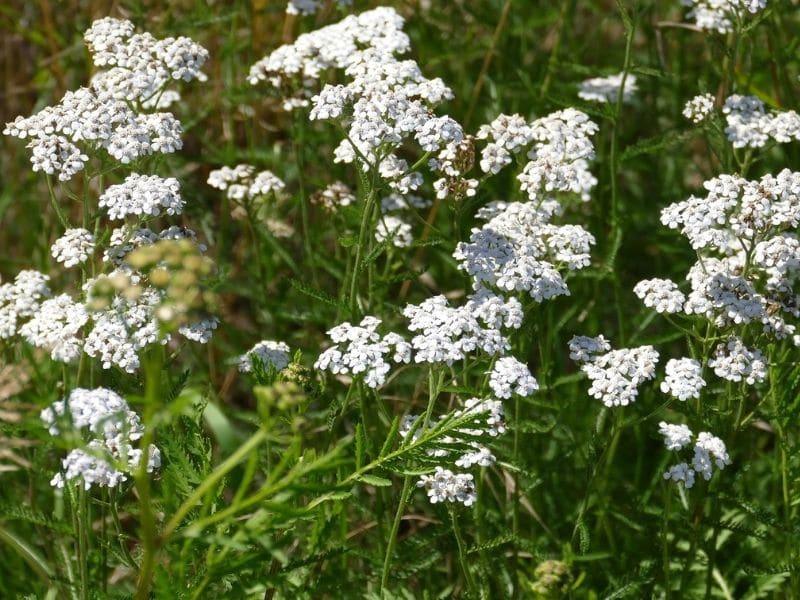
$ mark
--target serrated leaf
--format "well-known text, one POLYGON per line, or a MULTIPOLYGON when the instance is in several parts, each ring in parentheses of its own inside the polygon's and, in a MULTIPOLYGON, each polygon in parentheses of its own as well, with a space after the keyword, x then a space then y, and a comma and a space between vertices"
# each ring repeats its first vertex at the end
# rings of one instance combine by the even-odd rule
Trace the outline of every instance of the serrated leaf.
POLYGON ((671 131, 664 134, 642 140, 626 148, 620 157, 620 161, 624 162, 632 158, 645 154, 649 154, 684 144, 689 139, 696 134, 691 130, 685 130, 683 131, 671 131))
POLYGON ((351 492, 343 491, 336 491, 327 493, 315 499, 308 504, 306 508, 308 509, 312 509, 321 504, 325 502, 343 500, 348 499, 353 496, 351 492))
POLYGON ((358 477, 357 480, 363 483, 377 487, 388 487, 392 485, 391 480, 377 476, 368 474, 365 474, 358 477))
POLYGON ((379 454, 379 458, 382 458, 387 455, 393 446, 400 427, 400 416, 395 416, 393 420, 388 433, 379 454))
POLYGON ((359 470, 365 464, 366 454, 366 443, 364 429, 362 423, 357 423, 355 431, 355 456, 356 470, 359 470))
POLYGON ((295 289, 305 295, 337 308, 346 308, 339 300, 327 293, 311 286, 296 279, 292 278, 289 283, 295 289))

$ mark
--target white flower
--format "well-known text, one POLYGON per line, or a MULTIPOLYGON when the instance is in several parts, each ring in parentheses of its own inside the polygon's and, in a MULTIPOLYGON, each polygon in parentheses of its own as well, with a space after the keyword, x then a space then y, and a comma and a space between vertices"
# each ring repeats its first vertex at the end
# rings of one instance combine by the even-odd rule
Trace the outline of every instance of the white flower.
POLYGON ((732 463, 726 449, 724 442, 719 438, 707 432, 701 432, 698 436, 694 451, 695 451, 692 463, 695 471, 701 473, 705 480, 710 480, 712 473, 712 460, 720 470, 732 463))
POLYGON ((409 247, 413 241, 412 228, 410 224, 401 218, 393 215, 383 215, 376 225, 375 234, 374 234, 376 241, 381 242, 388 240, 395 246, 399 248, 409 247))
POLYGON ((715 98, 711 93, 706 93, 695 96, 686 103, 682 113, 685 118, 696 124, 702 123, 710 116, 714 109, 715 98))
POLYGON ((31 319, 20 328, 19 333, 33 346, 50 350, 52 359, 60 362, 71 363, 78 359, 81 351, 82 343, 78 336, 82 328, 88 322, 88 313, 83 305, 75 302, 68 294, 63 294, 54 298, 45 300, 31 319))
POLYGON ((376 330, 381 321, 374 317, 366 316, 357 327, 345 321, 327 332, 335 345, 324 351, 314 364, 314 368, 329 371, 335 375, 357 375, 364 374, 364 381, 370 388, 378 388, 384 383, 391 367, 384 357, 394 350, 392 361, 406 363, 410 361, 410 346, 400 335, 391 333, 382 337, 376 330))
POLYGON ((142 437, 144 431, 138 416, 121 396, 112 390, 100 387, 92 389, 78 388, 72 389, 65 399, 56 402, 41 412, 40 418, 47 427, 50 434, 54 436, 62 434, 59 425, 65 418, 69 420, 73 429, 87 428, 93 436, 108 439, 116 438, 121 435, 131 442, 142 437))
POLYGON ((738 382, 743 380, 750 385, 764 381, 768 375, 764 356, 759 349, 751 350, 744 346, 741 339, 734 336, 727 341, 717 345, 714 352, 714 356, 708 363, 718 377, 731 381, 738 382))
POLYGON ((55 241, 51 248, 51 254, 59 263, 63 263, 66 268, 72 267, 84 262, 90 257, 94 250, 95 246, 95 236, 87 230, 82 228, 75 228, 66 230, 62 237, 55 241))
POLYGON ((219 320, 217 317, 212 316, 193 323, 179 326, 178 332, 186 338, 192 341, 202 344, 208 343, 213 335, 213 331, 219 326, 219 320))
POLYGON ((161 303, 161 293, 152 288, 146 288, 139 298, 132 300, 127 300, 119 296, 115 298, 110 309, 93 315, 94 326, 86 337, 84 344, 84 350, 89 356, 99 358, 104 369, 116 366, 129 373, 133 373, 140 367, 139 352, 147 346, 156 343, 166 344, 169 340, 168 336, 161 336, 158 322, 154 314, 155 307, 161 303))
POLYGON ((531 136, 534 141, 527 155, 530 160, 517 178, 520 182, 522 191, 528 194, 529 199, 539 201, 553 192, 569 192, 577 194, 585 201, 589 200, 591 191, 597 183, 597 179, 590 173, 588 161, 594 159, 595 153, 590 137, 598 131, 598 127, 584 112, 570 108, 558 111, 537 120, 530 125, 531 136))
POLYGON ((683 5, 691 8, 687 16, 694 19, 697 26, 702 29, 714 31, 723 34, 732 32, 734 20, 743 18, 745 11, 755 13, 764 9, 767 4, 767 0, 682 0, 683 5))
POLYGON ((312 195, 310 199, 312 203, 319 204, 326 210, 330 212, 335 212, 338 208, 351 205, 356 202, 356 197, 352 190, 345 184, 340 181, 336 181, 325 188, 312 195))
POLYGON ((725 130, 727 138, 731 141, 734 148, 751 147, 757 148, 765 145, 769 138, 770 117, 766 114, 763 102, 755 96, 742 96, 737 94, 731 96, 726 99, 722 110, 725 115, 727 126, 725 130))
POLYGON ((156 176, 133 174, 126 178, 122 184, 112 185, 102 194, 99 200, 99 206, 107 209, 108 214, 110 219, 123 219, 129 215, 152 217, 158 216, 162 214, 177 215, 182 212, 184 202, 180 195, 180 184, 175 178, 163 178, 156 176))
POLYGON ((619 406, 625 406, 636 400, 638 393, 638 386, 645 381, 655 378, 655 366, 659 357, 658 352, 651 346, 642 346, 635 348, 625 348, 611 351, 601 355, 597 355, 589 362, 585 362, 581 367, 592 382, 588 392, 592 397, 602 400, 607 407, 619 406))
MULTIPOLYGON (((113 440, 91 440, 86 450, 74 449, 62 460, 62 472, 56 474, 50 482, 53 487, 60 488, 71 482, 81 482, 87 491, 93 486, 106 487, 115 487, 128 480, 128 475, 138 470, 143 452, 124 443, 120 444, 113 440)), ((148 451, 147 473, 151 473, 161 465, 160 453, 157 447, 151 444, 148 451)))
POLYGON ((689 358, 684 358, 680 359, 670 359, 666 365, 666 377, 660 386, 661 391, 669 394, 677 398, 682 401, 692 398, 699 398, 701 390, 706 384, 701 375, 702 369, 701 364, 696 360, 689 358))
POLYGON ((434 475, 422 475, 417 485, 425 489, 431 503, 448 502, 459 502, 469 507, 476 502, 477 498, 472 474, 456 474, 448 469, 437 466, 434 475))
POLYGON ((678 289, 677 284, 670 280, 666 279, 658 279, 641 280, 634 288, 634 293, 644 302, 645 306, 652 308, 659 313, 666 313, 671 314, 679 312, 682 310, 685 297, 678 289))
POLYGON ((574 271, 590 265, 589 252, 596 239, 580 226, 566 225, 561 226, 548 223, 553 214, 548 209, 550 205, 541 206, 533 202, 510 203, 488 213, 491 217, 483 227, 473 229, 468 242, 459 242, 453 255, 458 262, 458 266, 472 277, 475 290, 490 284, 506 291, 526 291, 538 302, 562 295, 568 295, 569 291, 557 267, 574 271))
POLYGON ((505 300, 483 289, 469 298, 466 304, 460 307, 450 307, 444 296, 435 296, 417 305, 407 305, 403 313, 409 320, 409 330, 417 334, 411 340, 415 362, 444 363, 451 364, 471 353, 481 351, 489 355, 503 354, 511 347, 501 328, 520 328, 522 319, 522 307, 516 299, 505 300))
POLYGON ((274 367, 276 371, 284 370, 290 361, 290 348, 285 342, 265 340, 256 344, 247 352, 239 357, 239 371, 245 373, 251 372, 253 367, 253 359, 258 358, 265 368, 274 367))
POLYGON ((573 336, 568 344, 570 352, 569 358, 577 362, 588 362, 594 359, 598 355, 611 350, 611 344, 601 335, 596 337, 580 336, 573 336))
POLYGON ((7 339, 17 334, 21 320, 33 316, 39 308, 42 299, 49 297, 51 294, 47 284, 50 277, 34 270, 23 270, 17 274, 13 283, 0 284, 0 339, 7 339))
POLYGON ((629 73, 625 76, 624 72, 612 76, 594 78, 583 81, 580 85, 580 89, 578 95, 581 99, 589 101, 609 103, 616 103, 618 98, 620 88, 622 85, 623 77, 625 77, 625 86, 623 94, 623 102, 631 102, 638 89, 635 75, 629 73))
POLYGON ((538 383, 525 364, 512 357, 501 357, 495 364, 490 374, 489 387, 499 399, 510 399, 513 393, 522 396, 529 396, 539 389, 538 383))
POLYGON ((692 442, 693 432, 685 425, 681 425, 669 424, 663 421, 659 423, 659 432, 664 438, 665 447, 669 450, 680 450, 692 442))
POLYGON ((671 480, 677 482, 682 482, 687 489, 692 488, 695 482, 695 471, 684 462, 670 467, 669 470, 664 473, 663 478, 667 480, 671 480))

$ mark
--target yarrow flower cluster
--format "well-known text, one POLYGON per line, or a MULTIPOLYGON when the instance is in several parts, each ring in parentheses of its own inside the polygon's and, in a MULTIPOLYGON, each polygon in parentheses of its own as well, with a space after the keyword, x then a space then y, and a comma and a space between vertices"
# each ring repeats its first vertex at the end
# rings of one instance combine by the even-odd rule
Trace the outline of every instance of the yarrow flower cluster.
POLYGON ((713 113, 714 109, 715 99, 713 95, 709 93, 705 93, 696 96, 689 100, 685 105, 682 113, 685 118, 696 124, 702 123, 713 113))
POLYGON ((347 135, 334 152, 334 162, 357 163, 365 170, 375 169, 394 191, 404 194, 419 188, 423 182, 422 174, 411 169, 408 162, 395 153, 406 140, 415 139, 422 150, 433 155, 427 166, 442 176, 432 184, 438 198, 473 196, 477 182, 463 177, 472 164, 472 145, 461 126, 450 117, 435 115, 431 109, 454 95, 440 79, 426 79, 415 61, 396 58, 410 48, 408 38, 402 30, 403 20, 393 9, 382 7, 354 16, 350 16, 337 23, 300 36, 294 43, 280 48, 254 65, 250 74, 251 83, 268 80, 275 89, 288 88, 293 79, 302 79, 299 91, 285 90, 284 108, 290 109, 308 104, 313 85, 327 69, 343 69, 346 83, 328 84, 311 98, 310 120, 338 120, 347 130, 347 135))
POLYGON ((95 236, 87 230, 82 228, 67 229, 64 234, 58 239, 54 243, 51 248, 51 254, 56 261, 63 264, 68 268, 75 266, 84 262, 90 257, 94 250, 96 241, 95 236))
POLYGON ((263 364, 265 368, 273 367, 276 371, 280 371, 286 368, 290 362, 290 348, 285 342, 265 340, 256 344, 248 351, 239 357, 238 366, 239 371, 243 373, 251 372, 253 368, 253 362, 256 358, 263 364))
POLYGON ((682 401, 686 401, 690 398, 699 398, 701 390, 706 384, 702 377, 702 366, 699 361, 689 358, 683 358, 681 359, 670 359, 666 365, 666 377, 660 386, 661 391, 669 394, 682 401))
POLYGON ((451 307, 445 297, 440 295, 428 299, 418 305, 408 304, 402 313, 409 321, 408 329, 416 334, 411 341, 415 363, 442 363, 450 365, 474 352, 482 352, 490 356, 503 354, 510 349, 510 343, 501 330, 509 328, 517 329, 522 325, 523 313, 521 304, 513 298, 507 300, 484 289, 469 297, 465 304, 459 307, 451 307))
POLYGON ((722 111, 725 116, 726 124, 725 133, 734 148, 761 148, 771 139, 778 143, 786 143, 796 140, 800 140, 800 115, 795 111, 775 111, 768 113, 763 102, 755 96, 744 96, 736 94, 729 97, 725 101, 722 111))
POLYGON ((349 206, 355 203, 357 199, 351 188, 340 181, 336 181, 325 188, 311 195, 310 200, 312 203, 320 205, 323 209, 329 212, 336 212, 341 207, 349 206))
POLYGON ((529 396, 539 389, 538 382, 531 374, 527 366, 513 357, 501 357, 495 364, 490 374, 489 385, 495 396, 501 399, 509 399, 514 394, 521 396, 529 396))
POLYGON ((581 83, 578 95, 581 99, 589 101, 605 103, 616 103, 624 80, 624 87, 622 101, 627 103, 632 101, 638 90, 636 75, 620 73, 610 76, 587 79, 581 83))
POLYGON ((314 368, 329 371, 335 375, 364 375, 365 385, 376 389, 385 383, 386 377, 391 368, 385 357, 390 354, 394 363, 409 363, 411 359, 411 345, 398 334, 392 333, 383 336, 376 331, 382 320, 367 315, 357 327, 347 322, 338 325, 327 332, 334 345, 324 351, 314 364, 314 368))
POLYGON ((659 313, 673 314, 681 311, 685 301, 685 296, 678 288, 677 284, 670 280, 654 278, 640 281, 634 288, 634 292, 643 302, 647 307, 652 308, 659 313))
MULTIPOLYGON (((41 412, 41 419, 52 436, 61 435, 65 428, 81 432, 86 431, 87 447, 72 450, 62 461, 62 470, 52 478, 51 485, 60 489, 70 483, 82 483, 87 491, 93 486, 106 487, 115 487, 127 480, 128 475, 139 469, 144 452, 133 444, 142 438, 144 430, 138 415, 132 411, 126 401, 113 391, 105 388, 88 389, 76 388, 65 399, 56 402, 41 412)), ((160 451, 151 443, 147 452, 146 472, 151 473, 160 466, 160 451)))
MULTIPOLYGON (((718 377, 735 382, 743 381, 751 385, 764 381, 767 376, 766 358, 758 349, 749 349, 733 330, 752 323, 759 325, 763 333, 776 340, 789 338, 798 344, 797 321, 800 316, 794 290, 800 275, 800 245, 794 232, 800 223, 800 174, 785 169, 776 175, 769 174, 754 182, 735 175, 722 175, 704 183, 707 194, 670 205, 661 212, 662 223, 684 234, 700 257, 687 275, 691 288, 680 309, 677 295, 671 307, 687 315, 701 315, 722 330, 728 330, 728 339, 718 344, 707 364, 718 377)), ((663 302, 669 303, 666 297, 668 289, 678 287, 671 283, 664 285, 663 302)), ((637 289, 637 295, 653 302, 652 293, 643 295, 637 289)), ((689 384, 682 393, 691 394, 693 388, 689 384)))
MULTIPOLYGON (((691 463, 684 462, 671 466, 663 475, 664 479, 683 483, 686 489, 693 487, 697 473, 707 481, 711 479, 714 465, 721 470, 732 463, 724 443, 721 439, 708 432, 700 432, 695 441, 694 452, 691 463)), ((689 446, 693 438, 693 432, 685 425, 677 425, 660 422, 659 427, 659 432, 664 438, 664 442, 667 449, 673 451, 680 451, 689 446)))
POLYGON ((693 19, 699 28, 724 34, 733 31, 735 23, 740 22, 747 13, 754 14, 766 8, 767 0, 681 0, 683 5, 691 9, 686 16, 693 19))
POLYGON ((488 143, 482 152, 480 166, 484 172, 495 174, 512 162, 513 155, 528 147, 527 156, 529 160, 518 177, 522 189, 531 200, 539 202, 552 192, 570 192, 580 195, 582 200, 588 201, 590 192, 598 182, 588 169, 588 161, 594 159, 596 153, 590 138, 598 131, 598 126, 580 111, 568 108, 535 120, 529 124, 518 115, 501 115, 489 124, 481 127, 477 135, 477 139, 487 139, 488 143))
MULTIPOLYGON (((464 469, 474 466, 489 466, 497 460, 491 450, 475 439, 487 436, 494 438, 506 432, 502 402, 495 400, 484 400, 477 398, 471 398, 465 402, 464 408, 456 410, 447 417, 448 420, 469 417, 476 419, 470 427, 458 427, 450 434, 438 436, 436 448, 427 450, 428 455, 439 458, 450 458, 457 467, 464 469), (457 450, 446 449, 448 445, 453 445, 457 450), (453 453, 458 456, 453 460, 453 453)), ((435 475, 423 475, 417 483, 418 487, 424 487, 432 503, 443 502, 460 502, 469 506, 477 500, 474 487, 470 487, 473 475, 455 472, 437 465, 435 475)), ((421 435, 420 427, 421 417, 414 415, 407 415, 401 423, 400 432, 401 437, 406 438, 412 431, 415 442, 421 435)), ((432 423, 432 427, 439 427, 441 423, 432 423)))
POLYGON ((454 253, 459 268, 471 276, 475 290, 489 285, 506 292, 527 292, 537 303, 561 295, 569 295, 569 290, 559 269, 578 270, 590 265, 590 248, 596 241, 588 231, 577 225, 557 225, 549 222, 560 207, 555 201, 542 204, 532 202, 514 203, 491 203, 484 212, 478 214, 479 218, 488 217, 485 225, 472 230, 469 242, 459 242, 454 253))
POLYGON ((767 376, 767 367, 764 355, 758 349, 752 350, 748 349, 739 337, 733 337, 726 342, 718 344, 714 351, 714 355, 707 364, 714 370, 715 374, 723 379, 735 382, 744 381, 751 385, 764 381, 767 376))
POLYGON ((51 292, 47 284, 50 277, 35 270, 23 270, 17 274, 13 283, 7 283, 0 285, 0 339, 7 339, 17 335, 23 320, 33 316, 39 308, 42 300, 51 296, 51 292))
POLYGON ((204 49, 187 38, 170 38, 158 40, 149 34, 134 34, 133 25, 128 21, 106 18, 95 22, 84 36, 96 66, 110 68, 96 75, 90 87, 68 92, 56 106, 45 108, 31 117, 18 117, 4 128, 3 134, 29 140, 33 170, 55 175, 62 181, 67 181, 84 168, 91 155, 101 148, 118 161, 125 163, 153 153, 170 153, 181 148, 181 124, 170 112, 144 113, 149 108, 159 108, 164 105, 155 101, 172 81, 180 79, 187 81, 204 78, 200 70, 208 55, 204 49))
POLYGON ((180 194, 180 185, 176 178, 162 178, 158 176, 152 176, 134 174, 127 176, 123 183, 111 186, 99 197, 99 206, 106 209, 110 219, 123 219, 130 215, 138 217, 157 217, 165 214, 171 216, 181 214, 184 206, 184 202, 180 194))
POLYGON ((210 172, 207 183, 214 188, 225 191, 228 198, 235 201, 250 200, 258 197, 280 192, 285 188, 285 183, 271 172, 267 170, 256 173, 256 168, 248 164, 240 164, 233 168, 225 167, 210 172))
POLYGON ((601 352, 605 341, 581 336, 572 339, 570 343, 571 355, 579 357, 577 362, 582 362, 581 369, 588 376, 592 383, 588 393, 593 397, 599 399, 608 407, 625 406, 635 401, 638 395, 638 388, 643 382, 654 379, 659 353, 651 346, 643 346, 635 348, 626 348, 601 352))
MULTIPOLYGON (((310 15, 316 13, 322 4, 322 0, 288 0, 285 13, 293 15, 310 15)), ((336 4, 341 7, 346 7, 352 5, 352 0, 336 0, 336 4)))
MULTIPOLYGON (((181 147, 181 125, 171 113, 146 111, 163 107, 168 86, 178 80, 205 79, 200 71, 208 52, 187 38, 156 39, 148 33, 136 34, 131 22, 108 18, 96 21, 84 36, 96 66, 106 69, 96 75, 90 87, 67 93, 58 104, 27 118, 20 117, 8 124, 4 133, 31 141, 33 167, 68 181, 101 148, 122 164, 155 152, 172 152, 181 147)), ((12 286, 0 286, 0 337, 22 336, 31 345, 48 350, 52 359, 67 363, 77 360, 82 352, 98 359, 103 368, 117 367, 132 374, 139 366, 139 352, 152 343, 168 343, 170 335, 162 335, 155 311, 170 292, 168 283, 156 284, 125 262, 130 252, 163 239, 196 238, 192 231, 173 225, 157 234, 148 229, 125 225, 114 230, 102 252, 107 272, 86 282, 77 298, 63 293, 52 298, 44 276, 22 272, 12 286)), ((135 173, 106 189, 97 202, 111 220, 136 219, 138 225, 145 219, 182 214, 184 204, 177 179, 135 173)), ((69 269, 92 259, 99 241, 86 228, 68 228, 50 249, 54 259, 69 269)), ((182 323, 179 331, 191 340, 206 342, 217 322, 209 316, 194 323, 182 323)))

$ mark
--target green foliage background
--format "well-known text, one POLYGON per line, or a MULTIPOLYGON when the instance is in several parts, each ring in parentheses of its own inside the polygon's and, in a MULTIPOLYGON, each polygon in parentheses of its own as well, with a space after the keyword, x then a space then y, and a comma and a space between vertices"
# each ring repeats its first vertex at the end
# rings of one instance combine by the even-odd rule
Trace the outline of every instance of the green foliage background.
MULTIPOLYGON (((545 560, 564 561, 569 583, 552 597, 599 598, 691 597, 792 598, 800 595, 798 541, 800 370, 792 353, 769 406, 752 397, 753 423, 727 442, 734 464, 715 476, 724 482, 680 497, 660 478, 670 458, 657 434, 657 422, 671 412, 653 385, 631 407, 612 413, 586 395, 587 384, 569 358, 566 343, 573 334, 604 334, 618 347, 657 342, 664 358, 680 355, 685 339, 643 306, 631 291, 638 280, 653 277, 682 278, 695 258, 685 240, 659 223, 660 208, 700 191, 702 183, 727 167, 709 151, 708 134, 681 117, 684 102, 698 93, 753 93, 775 108, 798 109, 800 22, 796 0, 774 0, 755 18, 734 62, 726 59, 726 38, 687 28, 680 3, 660 0, 454 0, 446 2, 385 1, 406 16, 413 57, 428 77, 441 77, 457 95, 444 109, 471 132, 503 111, 530 118, 572 105, 601 123, 593 171, 600 180, 590 204, 574 207, 572 221, 586 225, 597 238, 592 267, 570 278, 571 296, 545 302, 528 320, 523 347, 543 391, 522 402, 519 420, 510 420, 522 450, 511 465, 511 438, 497 442, 498 466, 488 469, 476 509, 460 511, 459 519, 471 568, 485 597, 531 596, 545 560), (576 84, 588 77, 618 73, 625 62, 626 18, 634 27, 629 70, 639 78, 640 94, 616 118, 612 108, 578 101, 576 84), (612 177, 616 181, 619 206, 612 206, 612 177)), ((361 425, 355 409, 336 416, 343 399, 342 388, 298 376, 303 399, 278 407, 273 386, 274 372, 243 379, 231 360, 261 338, 284 340, 310 365, 322 347, 325 331, 348 316, 336 300, 349 241, 358 229, 358 209, 344 210, 332 217, 312 206, 306 235, 301 234, 301 199, 337 179, 356 184, 353 170, 331 162, 339 132, 280 110, 279 99, 245 81, 250 64, 298 33, 338 19, 337 13, 287 21, 283 1, 11 1, 0 6, 0 122, 32 113, 88 81, 93 68, 80 36, 95 17, 122 16, 157 36, 187 35, 209 49, 208 82, 186 85, 176 112, 186 130, 183 150, 163 159, 156 172, 179 178, 187 203, 186 224, 198 230, 220 270, 221 327, 208 347, 187 347, 183 359, 164 372, 165 424, 158 433, 165 464, 154 490, 155 511, 167 520, 217 465, 240 449, 257 425, 269 424, 269 441, 208 489, 190 515, 198 521, 217 514, 247 490, 267 490, 262 500, 199 530, 185 529, 165 544, 156 572, 154 598, 264 598, 376 597, 387 536, 404 471, 426 461, 421 450, 397 458, 380 451, 396 415, 421 411, 427 400, 424 382, 403 378, 370 424, 361 425), (231 218, 227 199, 205 184, 209 170, 241 161, 271 170, 287 182, 289 199, 272 210, 298 231, 292 238, 275 240, 231 218), (286 486, 269 489, 285 460, 286 486)), ((0 362, 31 365, 34 374, 22 393, 0 406, 17 417, 0 418, 0 440, 25 462, 0 476, 0 597, 40 597, 63 586, 55 567, 72 556, 76 526, 47 484, 59 453, 38 421, 38 410, 63 395, 61 369, 28 350, 0 346, 0 362)), ((398 324, 403 303, 470 286, 450 257, 456 242, 467 238, 476 208, 492 200, 520 198, 511 173, 504 173, 484 184, 476 198, 441 206, 427 243, 379 259, 392 262, 392 275, 374 282, 372 312, 398 324), (434 288, 414 275, 428 268, 434 288)), ((58 234, 42 177, 31 172, 23 143, 0 137, 0 273, 6 281, 22 268, 50 269, 49 246, 58 234)), ((421 491, 415 492, 402 522, 388 597, 431 598, 465 594, 448 510, 430 505, 421 491)), ((86 557, 95 598, 130 596, 139 558, 137 506, 130 490, 93 498, 89 505, 94 525, 86 557)), ((800 166, 800 147, 795 142, 772 149, 750 170, 749 177, 800 166)), ((136 398, 143 382, 111 372, 100 381, 136 398)), ((706 405, 708 420, 725 418, 720 405, 706 405)), ((358 11, 378 4, 355 0, 358 11)))

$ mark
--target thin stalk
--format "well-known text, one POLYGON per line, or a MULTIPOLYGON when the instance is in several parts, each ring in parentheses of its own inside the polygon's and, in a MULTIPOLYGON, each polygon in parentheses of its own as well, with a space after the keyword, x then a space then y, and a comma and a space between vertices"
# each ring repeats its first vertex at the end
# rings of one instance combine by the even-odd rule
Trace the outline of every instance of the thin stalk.
POLYGON ((498 44, 501 36, 506 24, 511 7, 512 0, 506 0, 496 26, 488 49, 486 53, 477 79, 472 91, 469 106, 464 121, 465 126, 469 126, 481 92, 498 44))
POLYGON ((458 522, 456 507, 450 505, 449 509, 453 531, 455 536, 458 548, 459 560, 462 570, 464 574, 470 596, 474 596, 476 587, 468 562, 466 548, 458 522))
POLYGON ((548 61, 546 73, 540 91, 540 98, 545 98, 548 94, 552 79, 556 72, 558 64, 558 58, 567 11, 570 0, 561 0, 555 38, 553 44, 548 61))
MULTIPOLYGON (((632 44, 635 31, 635 21, 630 17, 629 20, 625 20, 625 30, 626 42, 622 76, 615 104, 610 143, 609 165, 611 189, 611 234, 612 246, 609 256, 609 266, 614 259, 622 244, 623 233, 620 224, 620 213, 617 177, 619 168, 618 161, 618 139, 619 119, 622 109, 625 88, 631 63, 632 44)), ((625 321, 622 311, 621 297, 622 297, 621 285, 617 269, 611 269, 617 313, 619 343, 624 345, 625 335, 624 325, 625 321)), ((620 3, 620 11, 625 10, 620 3)))
POLYGON ((362 190, 362 196, 364 197, 363 210, 359 231, 358 241, 356 249, 356 255, 351 280, 349 298, 349 306, 353 315, 358 314, 358 299, 357 290, 360 273, 362 269, 362 260, 367 243, 368 234, 372 224, 371 219, 376 196, 376 191, 374 185, 374 177, 370 179, 362 176, 362 188, 367 186, 367 190, 362 190))
MULTIPOLYGON (((392 558, 396 544, 399 526, 412 490, 413 490, 412 479, 410 475, 406 475, 404 478, 403 486, 397 510, 393 521, 388 540, 383 564, 380 587, 381 596, 385 590, 391 567, 392 558)), ((429 397, 424 419, 422 426, 421 433, 427 429, 435 402, 438 397, 443 378, 443 374, 436 375, 433 368, 429 368, 429 397)), ((412 439, 414 435, 409 435, 406 439, 412 439)))
POLYGON ((305 256, 311 270, 312 280, 313 284, 318 287, 318 280, 315 257, 313 250, 312 239, 310 231, 308 208, 309 199, 306 192, 305 183, 305 169, 303 151, 304 145, 304 130, 301 119, 295 119, 294 124, 293 147, 296 166, 300 198, 301 225, 305 256))
POLYGON ((69 229, 70 225, 62 212, 57 200, 51 179, 48 174, 45 179, 47 184, 51 205, 57 217, 59 222, 65 230, 69 229))
POLYGON ((142 457, 134 478, 139 498, 140 525, 143 554, 135 598, 139 600, 145 600, 149 598, 152 579, 154 575, 158 545, 155 515, 152 504, 150 475, 147 471, 150 445, 154 438, 153 422, 160 394, 163 359, 163 352, 160 346, 152 352, 146 353, 143 359, 145 379, 145 388, 143 417, 145 432, 141 443, 142 457))

